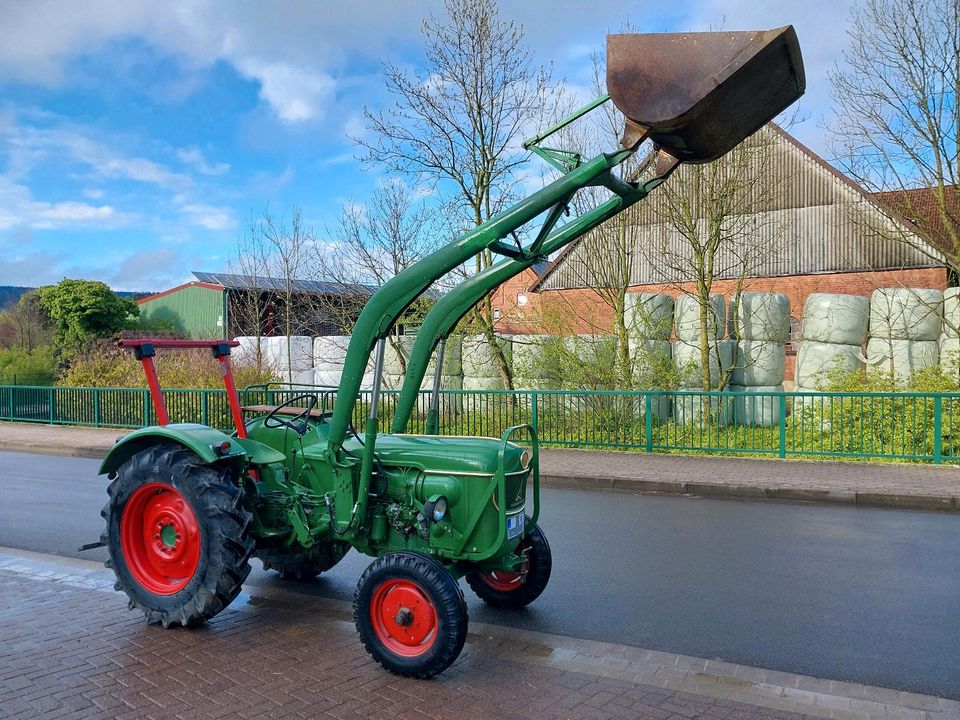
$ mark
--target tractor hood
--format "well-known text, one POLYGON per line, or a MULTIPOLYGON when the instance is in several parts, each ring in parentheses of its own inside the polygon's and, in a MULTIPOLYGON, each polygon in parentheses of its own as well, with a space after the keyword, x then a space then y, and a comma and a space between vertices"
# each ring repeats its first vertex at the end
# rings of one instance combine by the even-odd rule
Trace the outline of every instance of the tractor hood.
MULTIPOLYGON (((446 472, 453 474, 476 474, 491 475, 496 472, 501 441, 493 438, 391 434, 379 435, 376 441, 376 455, 385 466, 414 467, 425 471, 446 472)), ((522 472, 521 457, 526 449, 514 443, 507 443, 504 458, 504 468, 506 473, 522 472)), ((344 449, 353 454, 359 455, 362 450, 357 440, 348 440, 344 445, 344 449)))

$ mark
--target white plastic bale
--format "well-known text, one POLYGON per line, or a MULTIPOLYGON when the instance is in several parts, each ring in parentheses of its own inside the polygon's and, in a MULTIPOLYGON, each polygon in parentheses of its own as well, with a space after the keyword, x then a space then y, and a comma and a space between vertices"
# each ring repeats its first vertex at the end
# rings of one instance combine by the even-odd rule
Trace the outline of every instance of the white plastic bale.
MULTIPOLYGON (((679 340, 672 343, 672 355, 681 376, 681 388, 702 388, 702 371, 701 352, 699 343, 679 340)), ((711 386, 717 385, 721 378, 721 374, 728 371, 733 367, 735 344, 733 340, 717 340, 709 343, 709 367, 711 386)))
MULTIPOLYGON (((650 402, 651 418, 665 422, 670 419, 672 407, 672 402, 669 394, 656 394, 650 393, 650 402)), ((647 402, 645 395, 640 395, 637 399, 635 404, 636 412, 641 419, 646 417, 647 402)))
POLYGON ((318 336, 313 339, 313 363, 315 370, 337 370, 342 369, 346 358, 347 351, 351 337, 344 335, 340 336, 318 336))
POLYGON ((552 353, 556 353, 560 341, 558 337, 550 335, 533 335, 520 334, 511 336, 512 352, 512 371, 515 376, 527 378, 541 378, 545 369, 545 363, 552 353))
POLYGON ((313 339, 307 336, 279 336, 267 338, 266 362, 272 368, 281 372, 306 370, 313 367, 313 339))
POLYGON ((313 386, 315 382, 315 371, 311 368, 306 370, 292 370, 288 369, 276 371, 281 382, 313 386))
POLYGON ((681 393, 672 395, 672 409, 675 422, 684 425, 695 425, 699 426, 714 425, 724 427, 732 423, 733 417, 733 396, 729 393, 722 393, 708 397, 694 393, 681 393))
POLYGON ((730 334, 743 340, 754 341, 767 341, 785 343, 789 338, 790 326, 789 303, 787 296, 781 293, 757 292, 743 292, 735 306, 734 299, 729 302, 730 334))
POLYGON ((671 338, 674 316, 674 301, 672 297, 664 294, 644 293, 628 293, 624 296, 625 310, 625 324, 630 335, 637 338, 668 340, 671 338))
POLYGON ((808 296, 804 306, 802 318, 802 334, 805 341, 859 346, 865 341, 868 329, 870 305, 868 298, 854 295, 819 293, 814 293, 808 296))
POLYGON ((867 345, 867 362, 870 367, 883 372, 891 372, 897 381, 903 381, 920 369, 937 365, 939 361, 939 349, 937 341, 916 341, 895 339, 891 340, 883 338, 871 338, 867 345))
POLYGON ((743 341, 738 344, 735 363, 731 379, 732 384, 742 386, 769 386, 782 385, 785 373, 786 349, 784 344, 778 342, 758 341, 743 341))
MULTIPOLYGON (((675 302, 675 312, 674 317, 677 337, 681 340, 694 341, 700 337, 700 303, 698 298, 692 295, 680 295, 675 302)), ((707 336, 717 340, 723 337, 725 329, 726 317, 726 302, 723 296, 719 294, 711 294, 707 309, 707 336)))
POLYGON ((779 423, 781 414, 781 397, 775 393, 783 392, 783 384, 764 386, 753 386, 731 385, 729 389, 734 398, 734 420, 737 424, 756 427, 771 427, 779 423))
POLYGON ((563 337, 562 342, 567 351, 584 360, 590 361, 608 357, 613 353, 616 347, 616 336, 604 334, 575 334, 563 337))
POLYGON ((940 341, 939 354, 939 363, 947 371, 955 375, 960 374, 960 338, 954 337, 942 337, 940 341))
POLYGON ((942 334, 947 337, 952 338, 956 338, 960 337, 960 287, 952 287, 946 289, 943 294, 943 321, 942 334))
MULTIPOLYGON (((481 334, 464 336, 462 343, 462 363, 463 375, 475 378, 500 378, 499 368, 485 336, 481 334)), ((512 344, 509 338, 502 336, 496 336, 496 343, 501 349, 508 366, 512 363, 512 344)))
POLYGON ((463 390, 468 391, 479 392, 497 390, 504 390, 503 382, 500 377, 477 377, 464 375, 462 381, 463 390))
MULTIPOLYGON (((458 393, 440 393, 438 409, 441 415, 459 414, 463 408, 463 396, 458 393)), ((428 413, 432 391, 432 377, 429 384, 422 389, 431 392, 422 392, 418 394, 416 405, 418 413, 424 416, 428 413)), ((451 376, 441 375, 441 390, 458 391, 463 389, 463 379, 459 376, 451 376)))
POLYGON ((831 372, 854 372, 862 368, 862 355, 860 346, 819 342, 804 340, 800 345, 796 359, 795 381, 797 387, 816 388, 826 382, 831 372))
POLYGON ((938 290, 922 288, 882 288, 874 291, 871 296, 869 333, 872 338, 879 338, 899 340, 928 341, 937 340, 941 331, 943 312, 943 293, 938 290))
POLYGON ((239 346, 232 348, 231 354, 232 360, 236 365, 243 366, 251 366, 257 364, 258 354, 261 354, 261 363, 263 363, 263 351, 258 352, 259 348, 263 346, 263 341, 265 338, 254 336, 239 336, 233 339, 238 342, 239 346))
POLYGON ((341 370, 330 370, 314 369, 314 383, 319 386, 334 387, 339 387, 341 376, 341 370))

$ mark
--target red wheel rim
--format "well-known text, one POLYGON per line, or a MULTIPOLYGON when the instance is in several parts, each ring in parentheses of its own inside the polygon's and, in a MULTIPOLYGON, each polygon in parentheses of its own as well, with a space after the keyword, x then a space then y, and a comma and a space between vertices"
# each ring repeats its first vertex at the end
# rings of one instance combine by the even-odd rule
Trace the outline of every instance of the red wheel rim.
MULTIPOLYGON (((495 570, 489 573, 480 575, 481 578, 486 585, 492 589, 501 592, 510 592, 516 590, 525 582, 530 566, 530 553, 527 552, 521 570, 517 572, 501 570, 495 570)), ((519 555, 530 546, 525 538, 518 546, 514 554, 519 555)))
POLYGON ((151 483, 138 488, 128 500, 122 514, 120 524, 120 541, 125 564, 136 581, 149 592, 159 595, 172 595, 185 587, 193 577, 199 564, 201 539, 197 520, 188 502, 178 491, 166 484, 151 483))
POLYGON ((405 579, 390 579, 377 586, 372 599, 370 612, 373 630, 380 642, 394 654, 405 657, 417 657, 428 651, 435 643, 437 636, 438 617, 436 609, 427 594, 419 584, 405 579))

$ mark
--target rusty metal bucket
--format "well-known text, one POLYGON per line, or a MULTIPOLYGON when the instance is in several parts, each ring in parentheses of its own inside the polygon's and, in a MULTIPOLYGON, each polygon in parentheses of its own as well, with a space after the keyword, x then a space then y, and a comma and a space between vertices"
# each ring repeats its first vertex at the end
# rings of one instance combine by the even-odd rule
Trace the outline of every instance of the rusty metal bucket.
POLYGON ((607 87, 613 102, 626 118, 623 144, 629 148, 645 137, 649 137, 677 160, 684 162, 708 162, 723 155, 774 117, 803 94, 805 87, 803 64, 796 34, 792 26, 766 31, 647 34, 619 34, 607 36, 607 87))

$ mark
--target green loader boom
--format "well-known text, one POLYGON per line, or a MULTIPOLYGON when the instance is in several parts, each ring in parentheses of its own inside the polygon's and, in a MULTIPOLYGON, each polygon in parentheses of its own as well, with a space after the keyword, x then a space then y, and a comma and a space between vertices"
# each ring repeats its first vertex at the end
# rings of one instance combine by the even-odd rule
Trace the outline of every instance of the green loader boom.
POLYGON ((549 545, 540 526, 539 457, 536 427, 510 427, 499 439, 437 436, 439 381, 445 343, 461 319, 490 291, 645 198, 681 163, 708 162, 724 154, 797 99, 805 89, 799 46, 792 26, 768 31, 609 36, 606 94, 524 144, 561 173, 553 182, 390 279, 368 300, 353 329, 338 389, 282 392, 283 403, 240 407, 229 360, 234 341, 127 341, 143 362, 159 426, 140 430, 119 441, 100 469, 110 477, 103 537, 118 586, 151 622, 192 627, 214 616, 236 598, 254 555, 282 577, 305 580, 332 568, 351 548, 375 558, 357 583, 353 618, 364 646, 381 665, 398 674, 426 678, 444 670, 458 657, 466 638, 467 614, 459 577, 488 605, 518 609, 534 601, 547 587, 553 562, 549 545), (231 436, 199 424, 170 424, 152 358, 157 347, 208 347, 221 365, 236 430, 231 436), (444 295, 427 313, 413 345, 390 433, 381 433, 379 411, 385 340, 404 311, 439 278, 486 250, 503 258, 444 295), (625 117, 621 145, 586 161, 577 153, 543 145, 557 131, 610 100, 625 117), (438 353, 426 435, 405 435, 430 359, 438 353), (625 179, 616 171, 647 139, 654 143, 652 171, 639 180, 625 179), (610 198, 561 225, 576 192, 595 185, 610 190, 610 198), (352 426, 362 381, 372 352, 375 379, 362 436, 352 426), (332 412, 318 407, 321 398, 334 397, 332 412), (524 227, 542 217, 538 231, 524 234, 524 227))

